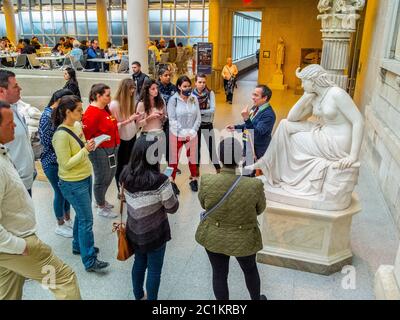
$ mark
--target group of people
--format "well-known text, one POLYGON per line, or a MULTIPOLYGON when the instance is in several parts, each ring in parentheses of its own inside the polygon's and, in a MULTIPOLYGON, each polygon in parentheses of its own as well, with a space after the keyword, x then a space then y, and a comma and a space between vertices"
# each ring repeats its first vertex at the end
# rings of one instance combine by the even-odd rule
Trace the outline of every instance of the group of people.
MULTIPOLYGON (((89 104, 84 113, 74 69, 65 70, 66 86, 54 93, 40 120, 39 133, 44 148, 41 158, 42 167, 54 191, 53 207, 57 223, 56 234, 72 239, 72 253, 80 256, 86 271, 98 272, 108 267, 109 263, 98 259, 101 250, 95 246, 93 227, 92 188, 98 215, 107 218, 117 217, 112 205, 106 199, 106 193, 114 178, 124 194, 118 194, 128 204, 127 238, 135 253, 132 275, 133 290, 136 299, 146 298, 143 288, 145 273, 147 269, 147 298, 152 300, 157 298, 166 244, 172 238, 167 214, 177 212, 179 205, 178 196, 180 192, 175 182, 182 146, 186 147, 190 173, 189 184, 192 191, 199 191, 199 198, 202 208, 216 213, 200 222, 195 238, 207 251, 213 270, 213 286, 216 299, 229 299, 227 281, 230 255, 237 257, 246 279, 246 284, 252 299, 266 298, 260 292, 260 281, 255 258, 262 246, 261 235, 257 225, 257 216, 265 210, 265 199, 262 182, 252 178, 254 171, 239 179, 235 172, 243 156, 252 155, 246 159, 247 165, 262 157, 270 141, 275 115, 269 103, 272 93, 268 87, 260 85, 255 88, 252 97, 255 106, 242 110, 243 123, 225 127, 231 131, 243 131, 244 149, 234 137, 224 139, 220 144, 218 157, 213 135, 213 121, 215 110, 215 95, 207 86, 205 74, 197 74, 193 85, 190 78, 182 76, 172 85, 170 71, 160 67, 157 80, 151 79, 141 71, 139 62, 133 62, 133 78, 123 79, 113 97, 109 86, 101 83, 93 85, 89 94, 89 104), (217 175, 203 175, 199 186, 200 141, 204 131, 211 160, 216 170, 217 175), (169 177, 161 172, 160 164, 163 154, 173 172, 169 177), (108 140, 96 144, 96 138, 107 134, 108 140), (222 197, 225 205, 215 210, 222 197), (71 216, 71 205, 75 212, 74 221, 71 216)), ((0 77, 0 173, 3 177, 0 181, 0 298, 6 299, 21 298, 25 277, 38 280, 39 268, 46 261, 53 261, 57 271, 56 298, 80 299, 79 290, 74 272, 54 255, 49 248, 36 237, 33 202, 30 197, 35 173, 32 149, 26 136, 26 125, 17 108, 21 90, 12 71, 0 70, 0 77), (30 257, 30 251, 39 251, 46 249, 46 254, 30 257), (23 156, 25 165, 17 165, 23 156), (28 163, 33 169, 23 168, 28 163), (13 202, 22 204, 13 208, 13 202)))

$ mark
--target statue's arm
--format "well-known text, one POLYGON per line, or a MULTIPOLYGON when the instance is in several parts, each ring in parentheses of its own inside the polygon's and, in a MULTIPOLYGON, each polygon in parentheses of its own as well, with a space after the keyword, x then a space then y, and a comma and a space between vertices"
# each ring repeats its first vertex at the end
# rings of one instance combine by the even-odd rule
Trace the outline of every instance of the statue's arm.
POLYGON ((288 115, 287 120, 290 121, 296 122, 304 120, 306 118, 310 117, 312 114, 312 106, 311 102, 314 97, 315 99, 315 94, 305 93, 296 103, 289 112, 288 115))
POLYGON ((339 88, 334 88, 338 91, 334 96, 336 104, 341 112, 348 120, 352 125, 352 141, 350 155, 351 160, 354 162, 358 160, 360 152, 363 135, 364 125, 364 121, 362 116, 360 112, 350 96, 343 89, 339 88))

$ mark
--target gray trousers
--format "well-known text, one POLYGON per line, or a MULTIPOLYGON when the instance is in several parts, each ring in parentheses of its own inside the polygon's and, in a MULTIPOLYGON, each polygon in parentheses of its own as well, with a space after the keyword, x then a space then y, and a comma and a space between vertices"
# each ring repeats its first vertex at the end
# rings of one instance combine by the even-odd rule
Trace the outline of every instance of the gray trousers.
POLYGON ((92 163, 94 172, 94 182, 93 187, 94 195, 97 205, 101 206, 105 206, 105 196, 108 189, 116 173, 117 167, 110 168, 109 156, 115 154, 115 164, 117 165, 117 160, 118 146, 114 148, 98 148, 94 151, 89 154, 89 157, 92 163))

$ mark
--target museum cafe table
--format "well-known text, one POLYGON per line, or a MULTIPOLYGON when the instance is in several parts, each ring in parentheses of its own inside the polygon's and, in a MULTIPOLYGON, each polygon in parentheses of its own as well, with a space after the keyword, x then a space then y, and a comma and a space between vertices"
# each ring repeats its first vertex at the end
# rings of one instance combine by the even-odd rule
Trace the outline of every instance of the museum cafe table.
POLYGON ((54 67, 54 65, 58 65, 54 62, 61 60, 65 60, 68 56, 62 55, 58 56, 49 56, 39 57, 35 57, 35 59, 41 61, 39 62, 44 62, 48 61, 49 66, 53 69, 56 68, 61 68, 58 66, 54 67))
POLYGON ((87 59, 87 61, 97 62, 101 63, 101 72, 104 72, 104 63, 109 63, 113 61, 120 61, 121 59, 121 58, 117 56, 118 57, 102 58, 95 58, 87 59))

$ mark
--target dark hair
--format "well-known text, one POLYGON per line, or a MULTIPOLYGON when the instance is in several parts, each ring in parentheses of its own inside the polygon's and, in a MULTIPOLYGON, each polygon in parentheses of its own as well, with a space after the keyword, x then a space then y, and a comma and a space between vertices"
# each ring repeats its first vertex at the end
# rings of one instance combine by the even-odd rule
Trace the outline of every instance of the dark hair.
POLYGON ((82 100, 78 97, 74 95, 68 95, 62 97, 59 104, 57 108, 53 110, 52 115, 52 122, 54 127, 56 128, 63 123, 63 122, 66 118, 66 113, 68 109, 72 112, 77 108, 78 102, 79 104, 82 100))
POLYGON ((77 85, 78 85, 78 82, 76 76, 76 72, 73 68, 69 67, 68 66, 65 70, 66 72, 67 70, 67 72, 70 77, 71 78, 67 81, 70 82, 71 82, 77 85))
POLYGON ((161 67, 158 71, 158 75, 159 79, 166 71, 169 71, 169 69, 165 67, 161 67))
POLYGON ((23 41, 27 46, 30 45, 30 40, 28 39, 23 39, 23 41))
POLYGON ((79 43, 81 43, 81 45, 85 45, 86 46, 88 41, 87 40, 83 40, 79 43))
POLYGON ((141 66, 140 62, 136 61, 135 60, 132 64, 132 65, 136 65, 140 67, 141 67, 141 66))
POLYGON ((89 95, 89 102, 92 102, 97 100, 97 94, 102 95, 104 94, 106 90, 110 89, 111 88, 107 85, 102 83, 100 83, 92 85, 89 95))
POLYGON ((67 89, 60 89, 56 91, 55 91, 52 96, 48 104, 49 107, 53 105, 57 100, 62 98, 64 96, 69 95, 73 95, 73 92, 71 90, 67 89))
POLYGON ((8 89, 9 82, 9 78, 16 77, 15 73, 12 72, 7 70, 0 69, 0 87, 7 89, 8 89))
POLYGON ((240 161, 242 157, 242 147, 239 141, 235 138, 231 137, 226 138, 220 142, 219 147, 219 154, 221 163, 226 167, 235 168, 238 166, 240 161))
POLYGON ((2 111, 1 110, 4 109, 10 109, 10 104, 5 101, 1 100, 0 100, 0 125, 2 121, 2 114, 1 116, 2 111))
POLYGON ((175 48, 176 46, 175 41, 172 39, 170 39, 168 43, 168 48, 175 48))
MULTIPOLYGON (((153 79, 146 79, 143 85, 141 91, 140 98, 139 100, 143 102, 144 106, 145 112, 148 116, 151 110, 150 95, 150 87, 154 84, 158 86, 157 82, 153 79)), ((159 110, 163 109, 163 108, 165 104, 161 94, 159 90, 158 89, 158 94, 154 99, 154 106, 159 110)))
POLYGON ((199 73, 195 75, 195 81, 199 80, 197 79, 200 78, 206 78, 207 76, 203 73, 199 73))
POLYGON ((160 169, 159 162, 155 161, 153 164, 148 161, 148 156, 151 156, 148 151, 150 147, 157 143, 158 145, 158 139, 154 137, 147 135, 141 135, 136 141, 132 150, 130 160, 128 164, 124 168, 121 174, 120 181, 122 185, 123 182, 128 191, 138 186, 144 186, 142 185, 150 186, 154 184, 157 180, 160 174, 160 169))
POLYGON ((267 97, 267 102, 270 101, 270 100, 272 96, 272 92, 271 90, 268 86, 260 84, 255 87, 258 88, 262 89, 262 98, 267 97))
POLYGON ((180 42, 176 45, 179 47, 183 47, 183 46, 182 42, 180 42))
POLYGON ((122 40, 123 44, 128 44, 128 38, 126 37, 125 36, 122 40))
POLYGON ((106 45, 107 48, 111 48, 112 46, 112 44, 109 40, 108 42, 107 40, 106 45))
POLYGON ((181 86, 184 82, 189 82, 191 86, 192 83, 189 77, 185 75, 181 76, 180 76, 177 81, 176 84, 177 90, 178 88, 179 93, 181 93, 181 90, 177 87, 181 86))

